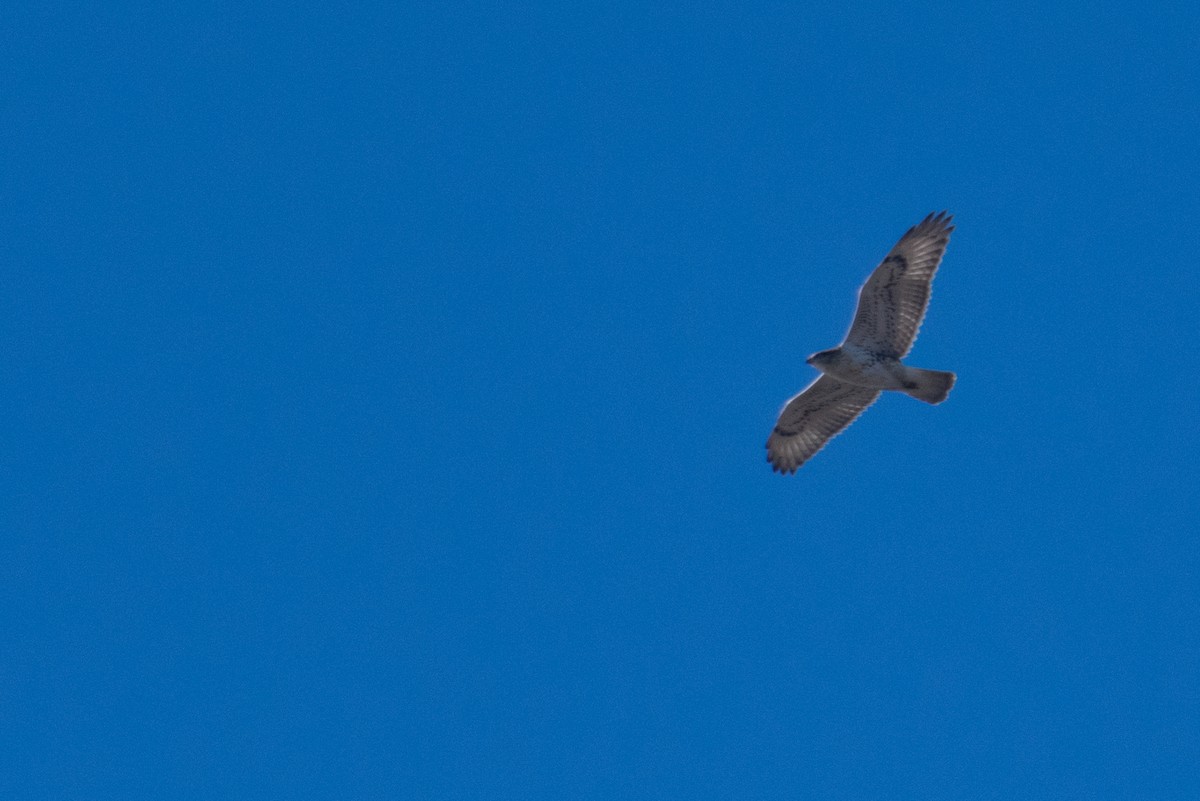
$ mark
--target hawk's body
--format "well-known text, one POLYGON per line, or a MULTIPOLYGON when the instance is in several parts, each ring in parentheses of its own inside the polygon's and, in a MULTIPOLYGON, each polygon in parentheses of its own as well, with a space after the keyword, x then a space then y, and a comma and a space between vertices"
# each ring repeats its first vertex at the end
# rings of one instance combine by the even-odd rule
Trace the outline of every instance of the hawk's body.
POLYGON ((856 385, 885 389, 902 389, 904 385, 904 373, 905 367, 898 359, 850 344, 844 344, 831 353, 827 361, 821 365, 820 369, 827 374, 856 385))
POLYGON ((816 353, 807 360, 824 374, 786 404, 767 443, 768 459, 776 471, 790 474, 860 415, 885 390, 897 390, 935 405, 945 399, 955 381, 955 374, 909 367, 900 361, 911 349, 927 308, 933 278, 941 260, 953 228, 950 216, 945 213, 930 215, 903 236, 859 291, 857 310, 844 342, 837 348, 816 353))

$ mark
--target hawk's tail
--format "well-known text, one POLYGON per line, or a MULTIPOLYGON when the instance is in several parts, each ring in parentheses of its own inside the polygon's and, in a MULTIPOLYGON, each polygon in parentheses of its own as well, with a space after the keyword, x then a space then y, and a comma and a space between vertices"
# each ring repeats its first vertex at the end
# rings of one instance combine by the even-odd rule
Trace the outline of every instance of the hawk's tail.
POLYGON ((956 380, 956 376, 953 372, 949 372, 912 368, 908 368, 905 378, 905 384, 903 391, 915 398, 931 404, 938 404, 945 400, 956 380))

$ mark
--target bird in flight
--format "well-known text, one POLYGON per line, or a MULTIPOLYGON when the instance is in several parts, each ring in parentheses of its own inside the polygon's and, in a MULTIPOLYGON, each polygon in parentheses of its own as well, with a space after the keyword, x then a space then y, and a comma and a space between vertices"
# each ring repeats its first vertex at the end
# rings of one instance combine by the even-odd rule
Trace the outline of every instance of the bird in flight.
POLYGON ((806 360, 823 374, 786 403, 766 444, 767 458, 776 472, 793 473, 859 416, 885 390, 896 390, 933 405, 944 401, 955 381, 955 373, 909 367, 902 362, 915 340, 928 305, 933 277, 942 259, 952 231, 951 216, 944 212, 930 215, 906 232, 859 290, 856 313, 843 342, 836 348, 817 352, 806 360))

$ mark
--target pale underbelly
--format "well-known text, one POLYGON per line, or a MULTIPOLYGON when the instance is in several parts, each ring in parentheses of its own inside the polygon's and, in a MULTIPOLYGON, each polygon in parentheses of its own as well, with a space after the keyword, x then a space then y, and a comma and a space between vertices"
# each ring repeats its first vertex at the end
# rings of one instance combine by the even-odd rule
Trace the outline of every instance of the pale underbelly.
POLYGON ((904 387, 904 366, 898 361, 876 361, 863 364, 840 364, 824 369, 825 373, 844 382, 866 387, 881 389, 899 389, 904 387))

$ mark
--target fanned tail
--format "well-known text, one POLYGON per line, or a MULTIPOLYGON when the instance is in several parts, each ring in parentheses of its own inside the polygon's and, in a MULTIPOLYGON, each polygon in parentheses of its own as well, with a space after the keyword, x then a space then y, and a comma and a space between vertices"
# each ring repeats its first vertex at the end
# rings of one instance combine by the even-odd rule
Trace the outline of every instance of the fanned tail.
POLYGON ((906 377, 906 384, 903 391, 911 396, 927 403, 936 405, 945 400, 956 380, 956 375, 952 372, 939 371, 914 368, 909 368, 906 377))

